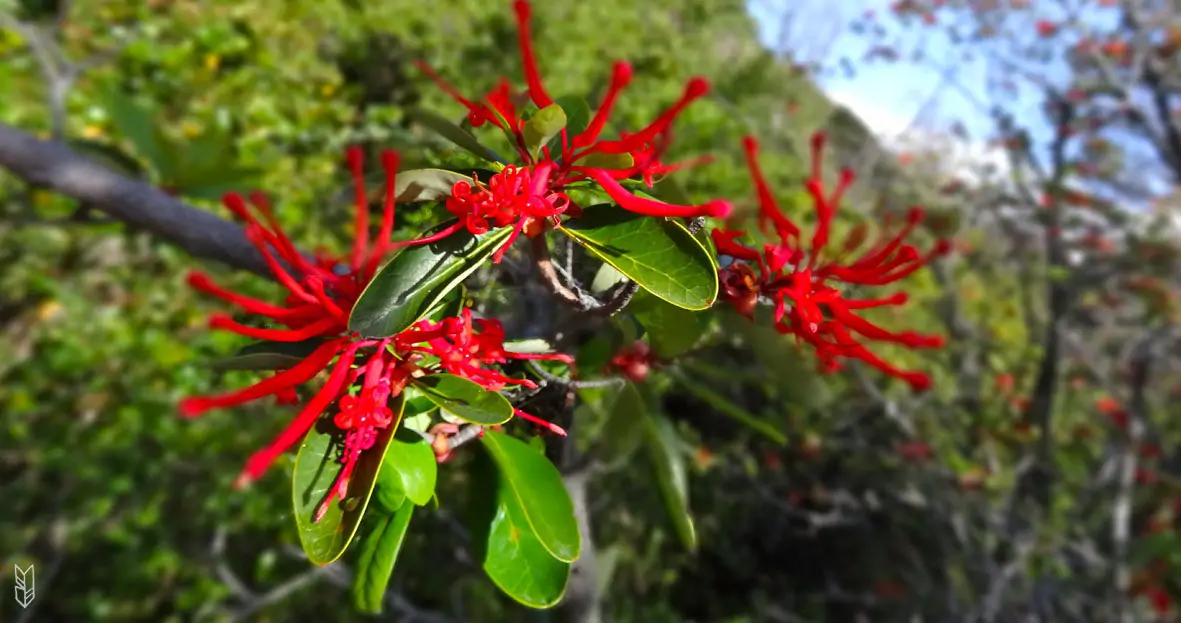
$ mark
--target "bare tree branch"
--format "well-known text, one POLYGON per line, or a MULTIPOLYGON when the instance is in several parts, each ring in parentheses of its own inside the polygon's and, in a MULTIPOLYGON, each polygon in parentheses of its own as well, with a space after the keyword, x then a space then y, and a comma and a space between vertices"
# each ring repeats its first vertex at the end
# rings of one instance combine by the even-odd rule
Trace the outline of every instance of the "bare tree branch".
POLYGON ((261 255, 248 240, 240 226, 182 202, 148 184, 126 178, 76 153, 60 142, 40 140, 11 126, 0 124, 0 166, 32 185, 52 190, 100 209, 112 218, 165 239, 196 257, 220 261, 233 267, 271 278, 271 273, 261 255))

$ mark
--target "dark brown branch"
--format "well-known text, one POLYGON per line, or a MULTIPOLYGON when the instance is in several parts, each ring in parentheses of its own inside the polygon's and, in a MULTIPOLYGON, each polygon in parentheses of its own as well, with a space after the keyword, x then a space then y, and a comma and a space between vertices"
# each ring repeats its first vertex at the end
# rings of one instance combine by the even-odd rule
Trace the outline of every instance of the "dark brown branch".
POLYGON ((268 277, 273 277, 261 255, 250 243, 238 225, 186 204, 148 184, 126 178, 78 154, 59 142, 41 140, 5 124, 0 124, 0 166, 32 185, 52 190, 98 209, 117 220, 165 239, 196 257, 220 261, 233 267, 268 277))
POLYGON ((530 239, 534 262, 543 283, 549 291, 581 312, 595 316, 612 316, 627 306, 638 290, 638 284, 629 280, 621 283, 611 290, 606 301, 601 301, 592 296, 573 283, 563 283, 549 251, 545 237, 539 236, 530 239))

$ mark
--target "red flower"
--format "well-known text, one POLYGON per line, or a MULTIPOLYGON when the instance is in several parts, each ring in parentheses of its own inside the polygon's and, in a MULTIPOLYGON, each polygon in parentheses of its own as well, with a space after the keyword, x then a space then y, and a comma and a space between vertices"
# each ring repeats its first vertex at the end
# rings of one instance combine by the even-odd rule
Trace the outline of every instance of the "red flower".
POLYGON ((1003 395, 1009 394, 1012 390, 1014 386, 1015 380, 1012 374, 1002 373, 995 376, 996 389, 1003 395))
POLYGON ((1128 417, 1127 413, 1119 402, 1113 398, 1109 397, 1104 397, 1097 400, 1095 404, 1097 410, 1102 414, 1108 417, 1114 426, 1121 428, 1126 428, 1128 421, 1128 417))
POLYGON ((1160 586, 1154 586, 1143 590, 1142 593, 1149 601, 1154 612, 1158 615, 1163 616, 1168 614, 1172 609, 1172 598, 1166 589, 1160 586))
POLYGON ((933 455, 933 451, 928 443, 917 441, 912 441, 899 444, 897 449, 900 456, 907 461, 918 462, 930 459, 933 455))
MULTIPOLYGON (((600 139, 617 100, 632 78, 632 66, 624 61, 615 62, 608 91, 585 130, 574 136, 564 129, 557 147, 543 146, 537 155, 527 150, 524 129, 526 121, 514 102, 509 82, 505 79, 480 103, 469 100, 425 63, 419 62, 418 67, 449 95, 468 109, 468 120, 474 128, 490 123, 508 133, 520 159, 520 166, 506 166, 485 185, 457 182, 447 208, 461 220, 449 233, 463 227, 474 233, 515 224, 514 232, 494 257, 495 263, 523 230, 529 237, 543 232, 546 218, 555 221, 573 205, 564 191, 580 182, 593 182, 624 210, 655 217, 728 216, 733 206, 720 199, 697 206, 679 206, 637 196, 623 187, 620 181, 639 176, 651 188, 656 177, 709 159, 670 165, 660 162, 671 140, 671 125, 688 105, 707 94, 710 85, 702 78, 691 78, 681 98, 649 125, 636 133, 621 133, 618 139, 600 139)), ((555 103, 545 89, 535 55, 531 32, 531 6, 526 0, 516 0, 513 5, 518 25, 518 42, 530 99, 541 110, 555 103)))
POLYGON ((879 598, 887 600, 896 600, 905 598, 908 592, 906 586, 899 582, 891 580, 879 580, 874 585, 874 592, 879 598))
POLYGON ((712 235, 719 254, 736 260, 721 270, 722 298, 734 304, 739 312, 749 316, 760 295, 774 303, 776 328, 814 346, 823 372, 839 370, 841 358, 856 358, 907 382, 917 390, 928 388, 931 380, 923 373, 899 369, 868 350, 854 334, 866 339, 891 342, 911 348, 939 348, 945 343, 942 337, 907 331, 895 333, 882 328, 855 314, 862 309, 905 304, 908 294, 901 291, 879 299, 848 299, 838 286, 879 286, 894 283, 912 274, 936 256, 950 251, 949 242, 941 240, 925 256, 903 241, 925 216, 921 209, 912 207, 906 223, 891 237, 884 236, 856 260, 845 259, 863 245, 867 234, 864 228, 856 228, 835 252, 829 248, 831 228, 842 194, 853 181, 853 173, 845 169, 833 194, 826 194, 821 174, 824 135, 819 133, 813 136, 813 169, 805 187, 812 198, 818 219, 810 243, 805 246, 800 229, 781 211, 757 163, 758 143, 750 136, 743 142, 759 201, 759 226, 766 234, 770 223, 779 242, 765 245, 762 253, 734 242, 744 231, 713 230, 712 235))
POLYGON ((1144 468, 1137 468, 1135 475, 1135 481, 1137 484, 1150 485, 1154 484, 1159 481, 1156 473, 1144 468))
POLYGON ((654 362, 653 354, 649 345, 643 341, 637 341, 632 344, 621 349, 610 361, 609 367, 617 370, 627 378, 632 381, 639 383, 644 381, 649 373, 654 362))
MULTIPOLYGON (((535 387, 531 381, 512 379, 482 366, 514 359, 553 359, 569 363, 573 360, 564 355, 522 355, 503 351, 504 331, 496 320, 472 320, 470 310, 465 309, 461 318, 449 318, 436 324, 425 319, 395 337, 368 340, 348 331, 347 316, 387 252, 402 246, 438 239, 438 235, 410 242, 389 243, 394 223, 394 194, 398 157, 393 151, 381 154, 386 176, 383 216, 376 240, 369 240, 368 202, 363 175, 361 150, 349 149, 347 158, 356 183, 356 235, 352 251, 346 258, 304 257, 281 229, 262 193, 251 194, 250 202, 263 219, 256 218, 241 195, 228 194, 223 203, 247 224, 246 234, 262 254, 279 282, 290 292, 281 306, 235 294, 216 285, 204 274, 193 272, 188 280, 192 287, 237 305, 243 311, 285 328, 258 328, 237 323, 224 314, 215 314, 209 326, 257 339, 278 342, 321 341, 314 351, 300 362, 249 387, 221 395, 185 398, 178 406, 182 415, 193 418, 211 409, 239 405, 273 395, 282 403, 296 397, 295 388, 326 370, 330 372, 327 380, 286 429, 270 445, 252 455, 234 486, 241 486, 261 476, 277 457, 299 441, 335 401, 334 424, 345 433, 342 471, 315 516, 321 518, 335 499, 345 499, 350 476, 361 453, 373 446, 379 431, 396 422, 388 401, 399 395, 414 376, 434 371, 447 371, 470 379, 495 392, 510 383, 535 387), (440 360, 426 369, 418 364, 427 354, 440 360), (342 264, 348 269, 337 272, 336 267, 342 264), (348 391, 359 383, 356 393, 348 391)), ((563 434, 562 429, 517 410, 517 415, 563 434)))
POLYGON ((1141 443, 1139 450, 1139 456, 1144 459, 1150 460, 1160 458, 1162 455, 1161 447, 1157 444, 1153 443, 1141 443))
POLYGON ((1038 35, 1042 37, 1050 37, 1057 33, 1058 29, 1057 25, 1047 20, 1038 20, 1035 25, 1038 35))

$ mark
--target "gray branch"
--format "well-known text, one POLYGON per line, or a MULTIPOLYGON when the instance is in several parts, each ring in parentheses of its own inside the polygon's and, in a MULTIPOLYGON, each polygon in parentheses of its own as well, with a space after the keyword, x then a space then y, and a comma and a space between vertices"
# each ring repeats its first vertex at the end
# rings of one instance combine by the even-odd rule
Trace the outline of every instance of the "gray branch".
POLYGON ((61 142, 40 140, 11 126, 0 124, 0 166, 22 180, 38 187, 49 189, 95 207, 118 221, 160 237, 180 247, 193 256, 222 262, 233 267, 268 277, 272 276, 260 253, 251 245, 240 226, 180 201, 146 183, 128 179, 89 159, 79 155, 61 142))

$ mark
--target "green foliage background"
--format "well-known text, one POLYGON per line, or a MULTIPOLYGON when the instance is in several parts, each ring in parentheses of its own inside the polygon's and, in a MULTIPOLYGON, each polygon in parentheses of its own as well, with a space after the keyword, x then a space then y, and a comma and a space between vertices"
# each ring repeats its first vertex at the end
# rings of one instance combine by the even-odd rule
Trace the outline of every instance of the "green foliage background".
MULTIPOLYGON (((853 606, 827 598, 830 583, 869 594, 884 581, 904 583, 909 595, 870 604, 883 621, 910 612, 937 613, 945 605, 924 597, 950 586, 972 596, 974 565, 988 541, 987 513, 1010 492, 1017 460, 1033 440, 1013 432, 1019 412, 988 386, 995 373, 1014 373, 1019 391, 1028 391, 1039 350, 1022 324, 1018 274, 999 268, 986 231, 966 229, 959 236, 979 247, 975 261, 955 263, 943 283, 926 271, 913 279, 907 316, 888 321, 944 333, 937 314, 950 299, 982 334, 937 353, 889 352, 900 364, 931 369, 936 389, 920 403, 888 383, 887 399, 904 401, 901 415, 891 413, 851 374, 820 378, 787 340, 718 308, 708 322, 722 336, 686 373, 689 381, 656 375, 653 398, 682 431, 699 550, 684 550, 644 462, 624 462, 595 481, 594 522, 607 610, 618 621, 763 620, 757 613, 788 603, 803 617, 847 621, 853 606), (809 530, 803 516, 840 507, 839 491, 880 500, 864 524, 809 530), (985 390, 978 406, 964 409, 960 360, 984 347, 988 369, 974 371, 985 390), (937 467, 917 467, 899 459, 894 445, 910 437, 933 445, 937 467), (726 417, 727 410, 765 423, 788 438, 783 447, 726 417), (963 492, 957 478, 985 467, 990 473, 984 492, 963 492), (950 526, 953 509, 967 517, 965 527, 950 526)), ((322 578, 253 613, 237 610, 245 601, 223 579, 228 568, 258 596, 307 571, 290 518, 288 457, 248 492, 229 489, 244 459, 290 417, 287 409, 265 403, 183 421, 175 411, 179 398, 245 382, 240 373, 211 374, 207 362, 240 344, 203 326, 216 305, 185 287, 184 274, 199 263, 166 244, 112 223, 53 225, 79 208, 74 202, 0 178, 0 492, 0 549, 5 567, 33 560, 38 568, 38 620, 229 620, 233 614, 278 622, 307 616, 354 621, 346 589, 322 578)), ((59 43, 72 60, 95 59, 68 95, 65 137, 102 143, 91 152, 221 215, 216 198, 228 188, 267 190, 289 232, 305 247, 343 248, 351 226, 348 178, 339 154, 348 143, 398 147, 407 163, 432 163, 446 146, 403 121, 406 106, 420 104, 459 120, 464 111, 415 72, 408 62, 422 56, 468 94, 484 93, 501 75, 520 75, 508 2, 372 0, 111 1, 74 3, 59 43)), ((675 148, 682 157, 714 152, 718 163, 677 178, 695 198, 751 196, 738 142, 746 132, 761 137, 764 169, 802 219, 808 204, 798 200, 808 133, 829 126, 835 137, 834 161, 843 161, 869 139, 853 118, 837 114, 805 77, 761 48, 743 3, 735 0, 537 2, 537 45, 552 94, 602 92, 614 57, 631 59, 638 78, 620 104, 619 121, 638 126, 677 97, 690 74, 710 77, 716 93, 682 118, 675 148)), ((395 589, 418 607, 471 621, 544 620, 551 614, 527 613, 501 595, 461 553, 464 537, 446 508, 462 494, 461 470, 442 469, 439 489, 444 511, 418 517, 395 572, 395 589)), ((1087 485, 1102 437, 1083 443, 1073 435, 1079 425, 1104 427, 1091 407, 1097 390, 1064 383, 1055 426, 1063 478, 1045 544, 1101 528, 1102 519, 1079 517, 1072 501, 1087 485)), ((46 84, 26 41, 9 27, 0 31, 0 121, 49 133, 46 84)), ((262 280, 203 265, 230 288, 262 294, 276 291, 262 280)), ((591 395, 579 414, 597 431, 609 415, 591 395)), ((430 216, 399 208, 406 236, 420 229, 430 216)), ((858 192, 863 208, 890 187, 877 183, 858 192)), ((15 16, 36 19, 38 3, 24 1, 15 16)), ((3 621, 18 616, 12 601, 3 599, 3 621)))

